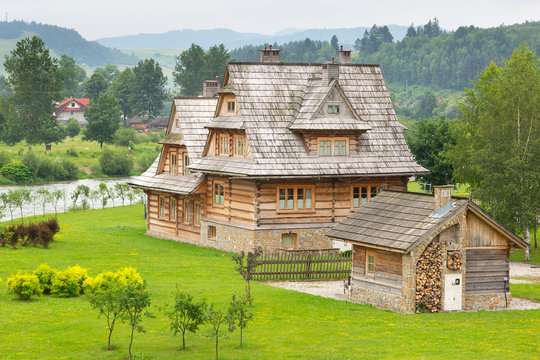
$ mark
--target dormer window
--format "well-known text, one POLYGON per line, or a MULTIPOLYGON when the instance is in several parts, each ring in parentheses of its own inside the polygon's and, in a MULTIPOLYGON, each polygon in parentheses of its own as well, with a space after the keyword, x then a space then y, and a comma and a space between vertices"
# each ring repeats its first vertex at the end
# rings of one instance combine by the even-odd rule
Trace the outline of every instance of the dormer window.
POLYGON ((229 132, 216 133, 216 155, 226 156, 241 157, 245 157, 248 151, 247 140, 246 135, 242 133, 229 132))
POLYGON ((76 107, 76 106, 75 102, 72 102, 71 105, 71 107, 76 107))
POLYGON ((340 105, 328 105, 328 114, 340 114, 340 105))
POLYGON ((318 138, 319 156, 345 156, 349 154, 349 139, 344 137, 329 137, 327 138, 318 138))
POLYGON ((235 101, 227 101, 227 112, 230 113, 234 113, 235 111, 235 101))
POLYGON ((228 133, 224 133, 219 135, 219 144, 218 148, 219 152, 219 155, 226 156, 230 156, 230 136, 228 133))

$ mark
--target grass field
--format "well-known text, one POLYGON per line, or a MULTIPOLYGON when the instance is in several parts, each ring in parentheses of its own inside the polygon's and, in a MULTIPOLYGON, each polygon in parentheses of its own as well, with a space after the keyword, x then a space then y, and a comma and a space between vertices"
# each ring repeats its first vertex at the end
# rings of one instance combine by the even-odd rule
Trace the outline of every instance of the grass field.
MULTIPOLYGON (((30 148, 38 155, 46 155, 50 157, 54 157, 67 158, 76 164, 80 168, 79 178, 94 177, 108 177, 99 172, 89 174, 85 173, 89 170, 99 169, 99 159, 101 152, 99 143, 95 141, 82 141, 82 134, 73 138, 69 137, 65 138, 63 142, 56 144, 52 144, 51 151, 45 151, 45 145, 34 145, 30 148), (74 150, 77 156, 71 156, 68 151, 74 150)), ((158 152, 161 148, 161 145, 157 145, 156 142, 136 143, 135 148, 130 152, 134 165, 133 176, 138 174, 147 169, 140 169, 137 167, 138 159, 146 153, 151 153, 157 156, 158 152)), ((12 146, 0 142, 0 152, 7 152, 13 161, 19 159, 19 154, 29 149, 28 144, 24 140, 12 146)), ((113 144, 104 144, 104 146, 114 150, 128 152, 127 147, 118 146, 113 144)))
MULTIPOLYGON (((127 354, 129 335, 127 324, 119 324, 113 335, 113 343, 118 348, 110 352, 105 351, 107 330, 104 319, 99 319, 84 297, 65 299, 41 296, 30 302, 17 301, 6 289, 5 283, 10 274, 20 271, 31 271, 43 262, 59 269, 78 264, 88 268, 91 275, 125 266, 135 266, 147 281, 153 302, 152 311, 157 318, 142 321, 147 333, 135 335, 133 350, 137 359, 210 359, 214 357, 213 342, 197 334, 188 336, 186 352, 178 351, 181 339, 168 332, 168 320, 156 307, 168 302, 176 285, 198 297, 222 305, 227 304, 233 293, 243 293, 244 283, 235 271, 229 253, 144 236, 145 222, 141 205, 127 207, 60 214, 61 231, 48 250, 37 248, 0 248, 0 277, 4 279, 0 292, 0 359, 123 359, 127 354)), ((245 349, 238 348, 238 333, 220 341, 220 359, 362 359, 371 358, 394 359, 398 358, 413 359, 540 359, 540 346, 536 338, 540 324, 540 310, 427 314, 398 314, 367 306, 333 300, 271 287, 263 283, 253 283, 252 287, 254 320, 245 331, 245 349)), ((538 298, 537 285, 518 290, 538 298)))

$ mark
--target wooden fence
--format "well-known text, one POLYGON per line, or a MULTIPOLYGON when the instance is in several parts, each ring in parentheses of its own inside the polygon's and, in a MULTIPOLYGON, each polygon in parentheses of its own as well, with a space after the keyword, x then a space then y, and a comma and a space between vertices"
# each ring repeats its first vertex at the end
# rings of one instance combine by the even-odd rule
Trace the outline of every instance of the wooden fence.
POLYGON ((282 250, 272 253, 265 253, 257 258, 249 277, 254 280, 287 280, 300 279, 304 280, 311 279, 335 279, 346 278, 350 276, 352 261, 352 252, 341 253, 336 249, 326 249, 322 250, 282 250))

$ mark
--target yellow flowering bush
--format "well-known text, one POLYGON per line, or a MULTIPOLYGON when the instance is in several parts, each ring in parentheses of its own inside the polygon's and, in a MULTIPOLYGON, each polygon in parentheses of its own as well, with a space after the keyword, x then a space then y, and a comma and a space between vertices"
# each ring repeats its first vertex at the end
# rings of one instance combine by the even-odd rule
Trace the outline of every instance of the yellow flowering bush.
POLYGON ((36 275, 19 273, 19 274, 11 276, 7 281, 7 285, 8 289, 14 293, 22 300, 29 301, 32 295, 38 295, 41 293, 41 289, 38 277, 36 275))

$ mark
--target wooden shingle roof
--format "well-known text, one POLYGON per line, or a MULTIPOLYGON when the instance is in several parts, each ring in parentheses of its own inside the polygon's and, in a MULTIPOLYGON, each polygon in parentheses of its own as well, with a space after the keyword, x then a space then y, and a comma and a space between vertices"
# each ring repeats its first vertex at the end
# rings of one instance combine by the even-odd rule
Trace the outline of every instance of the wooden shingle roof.
POLYGON ((384 190, 369 202, 335 226, 327 231, 327 236, 365 245, 385 248, 406 253, 414 249, 419 242, 456 216, 463 210, 472 211, 494 227, 517 247, 525 248, 526 244, 523 240, 493 219, 475 204, 463 198, 451 198, 453 206, 445 207, 435 213, 434 196, 417 193, 384 190), (438 213, 443 216, 431 216, 438 213))
POLYGON ((462 199, 451 199, 455 206, 442 217, 431 217, 434 211, 434 196, 415 193, 384 190, 369 202, 361 207, 339 224, 327 231, 327 236, 364 244, 388 248, 404 252, 409 252, 419 240, 460 212, 468 204, 468 200, 462 199))
MULTIPOLYGON (((311 156, 306 153, 301 135, 289 129, 298 118, 310 118, 328 92, 329 84, 322 84, 322 64, 294 64, 228 63, 225 90, 235 93, 239 112, 236 116, 241 118, 253 160, 242 169, 242 175, 254 177, 335 176, 369 176, 425 174, 427 170, 414 162, 402 134, 403 126, 398 122, 379 66, 343 64, 339 68, 339 87, 348 100, 358 118, 349 124, 345 122, 338 130, 355 130, 370 129, 359 137, 358 154, 340 157, 323 157, 311 156)), ((220 156, 207 156, 196 162, 192 162, 190 168, 197 171, 235 173, 236 169, 229 169, 220 156)), ((323 120, 313 124, 316 128, 323 125, 323 120)), ((327 124, 329 131, 339 124, 327 124)), ((230 161, 231 166, 236 167, 236 162, 230 161)))
POLYGON ((164 173, 156 175, 157 170, 159 163, 159 156, 154 162, 142 175, 131 178, 128 184, 133 186, 150 190, 154 190, 183 195, 189 195, 204 181, 205 177, 202 173, 186 175, 164 173))

